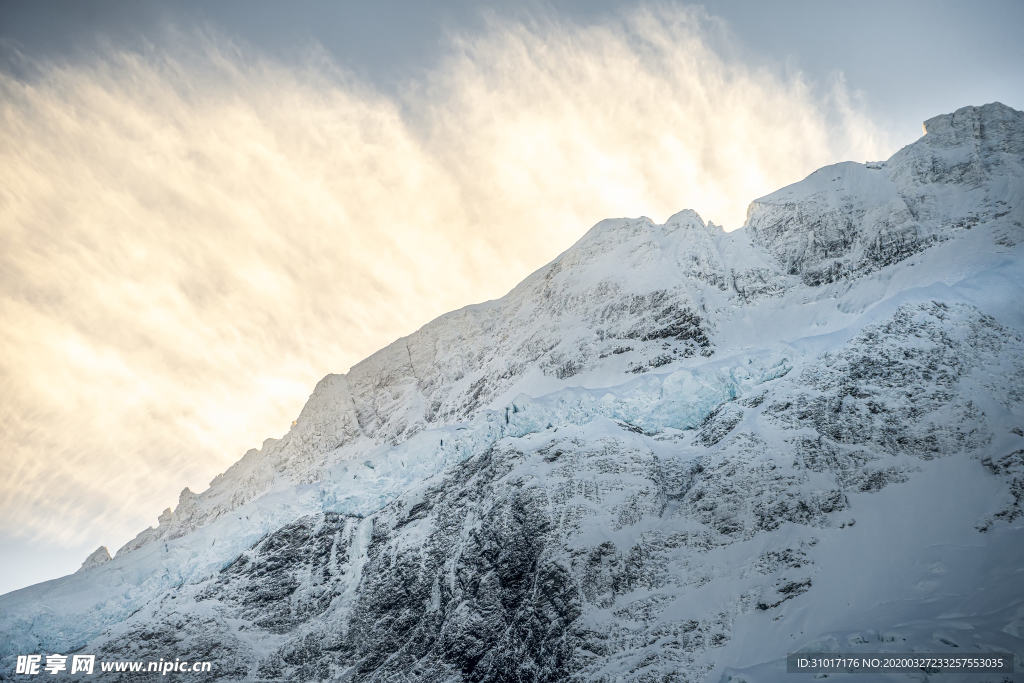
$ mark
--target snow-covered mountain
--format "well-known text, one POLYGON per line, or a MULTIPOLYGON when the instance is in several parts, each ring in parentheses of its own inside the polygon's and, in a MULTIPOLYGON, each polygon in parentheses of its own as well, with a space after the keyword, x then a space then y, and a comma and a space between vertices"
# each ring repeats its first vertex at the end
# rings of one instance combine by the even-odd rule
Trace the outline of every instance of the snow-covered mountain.
POLYGON ((317 386, 288 435, 249 452, 198 496, 185 488, 177 506, 108 560, 102 548, 74 575, 0 596, 0 680, 13 679, 16 654, 84 652, 105 660, 189 659, 213 661, 212 679, 395 681, 769 681, 786 679, 784 656, 793 651, 1017 652, 1017 671, 1024 669, 1024 340, 1024 113, 993 103, 930 119, 924 136, 883 163, 838 163, 751 204, 746 226, 730 234, 685 210, 659 225, 646 218, 606 220, 503 298, 447 314, 317 386))

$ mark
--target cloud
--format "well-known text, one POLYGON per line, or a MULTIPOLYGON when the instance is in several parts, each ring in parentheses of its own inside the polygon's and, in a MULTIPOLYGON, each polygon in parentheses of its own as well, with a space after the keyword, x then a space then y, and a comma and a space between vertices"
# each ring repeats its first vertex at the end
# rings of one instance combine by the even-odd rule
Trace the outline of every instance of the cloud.
POLYGON ((40 63, 29 80, 0 74, 0 376, 0 447, 8 476, 0 485, 0 533, 76 545, 86 536, 116 547, 154 520, 186 484, 196 490, 265 437, 282 434, 321 375, 342 371, 378 348, 453 308, 501 295, 604 217, 646 214, 658 220, 686 207, 730 228, 740 227, 748 202, 833 161, 886 157, 887 143, 839 82, 821 95, 799 77, 746 64, 729 55, 727 29, 703 12, 649 7, 599 25, 580 26, 546 18, 523 23, 494 18, 483 34, 454 36, 449 56, 394 98, 385 96, 318 54, 299 66, 274 63, 210 31, 176 36, 139 52, 108 45, 83 63, 40 63))

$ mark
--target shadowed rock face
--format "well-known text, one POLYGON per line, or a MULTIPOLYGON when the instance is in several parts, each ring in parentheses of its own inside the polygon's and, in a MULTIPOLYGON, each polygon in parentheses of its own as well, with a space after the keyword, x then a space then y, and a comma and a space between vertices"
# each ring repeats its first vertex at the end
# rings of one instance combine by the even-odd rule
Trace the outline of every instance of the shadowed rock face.
MULTIPOLYGON (((1019 651, 1024 599, 1014 578, 1024 562, 1021 489, 1024 442, 1024 256, 1019 252, 1023 114, 991 104, 928 121, 926 136, 882 164, 838 164, 752 204, 748 228, 728 234, 685 211, 659 226, 647 219, 605 221, 502 299, 446 315, 342 374, 321 380, 289 435, 248 454, 199 496, 185 489, 178 506, 109 561, 65 579, 0 597, 0 680, 8 680, 14 655, 38 651, 95 653, 98 660, 153 661, 168 657, 213 662, 212 672, 186 674, 194 680, 495 681, 782 681, 772 661, 800 647, 876 651, 886 642, 923 652, 971 633, 972 652, 1019 651)), ((132 675, 98 671, 99 681, 132 675)))

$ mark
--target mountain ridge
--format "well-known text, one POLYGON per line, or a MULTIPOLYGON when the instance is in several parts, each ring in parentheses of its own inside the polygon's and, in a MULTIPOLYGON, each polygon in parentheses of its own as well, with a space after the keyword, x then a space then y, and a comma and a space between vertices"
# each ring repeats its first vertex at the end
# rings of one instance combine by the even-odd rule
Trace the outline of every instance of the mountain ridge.
MULTIPOLYGON (((468 322, 476 335, 485 335, 490 315, 502 309, 505 300, 520 308, 526 301, 551 297, 553 289, 531 287, 537 280, 550 281, 560 270, 600 263, 599 250, 621 244, 623 232, 647 238, 642 245, 657 243, 656 227, 662 228, 661 237, 681 229, 698 237, 698 245, 690 245, 688 276, 720 289, 732 289, 746 301, 756 293, 777 293, 785 288, 778 271, 798 276, 808 287, 831 283, 844 272, 854 277, 905 259, 940 238, 936 235, 993 217, 1006 217, 991 208, 1007 201, 987 197, 970 211, 941 214, 938 228, 917 221, 922 210, 912 211, 905 198, 929 179, 954 172, 980 187, 983 177, 978 149, 992 146, 991 128, 999 130, 999 164, 1006 164, 1003 155, 1024 156, 1021 113, 997 103, 980 107, 965 107, 952 114, 934 117, 923 124, 927 136, 897 152, 887 163, 871 165, 845 162, 817 170, 804 180, 753 201, 747 213, 751 244, 776 245, 764 249, 778 260, 773 273, 767 262, 756 262, 744 247, 743 236, 706 223, 692 210, 682 210, 657 227, 650 219, 605 219, 589 230, 577 243, 499 300, 469 306, 442 316, 353 366, 355 395, 347 375, 330 375, 319 383, 296 423, 316 425, 311 430, 298 429, 302 455, 289 451, 290 433, 281 459, 293 462, 316 461, 318 456, 364 436, 375 438, 380 427, 393 445, 435 421, 428 416, 447 408, 442 418, 466 418, 478 407, 482 387, 471 384, 461 406, 426 405, 422 421, 406 416, 413 423, 383 426, 380 413, 393 413, 366 400, 377 389, 382 373, 406 368, 414 383, 431 386, 430 370, 442 374, 428 359, 414 358, 411 350, 425 345, 414 343, 448 321, 468 322), (322 394, 334 396, 324 408, 328 421, 341 414, 343 424, 335 426, 333 438, 323 421, 305 413, 322 394), (871 213, 851 204, 849 197, 859 193, 885 201, 871 213), (811 258, 788 247, 793 242, 811 242, 811 258), (857 246, 862 252, 852 265, 841 257, 857 246), (791 199, 796 187, 811 189, 798 204, 791 199), (836 206, 829 184, 839 181, 840 204, 836 206), (783 238, 787 226, 796 221, 804 227, 783 238), (882 175, 892 165, 901 183, 882 175), (784 197, 782 219, 778 220, 778 198, 784 197), (934 147, 948 153, 937 163, 934 147), (746 287, 748 280, 761 284, 764 289, 746 287), (1006 134, 1007 123, 1015 121, 1017 127, 1006 134), (856 234, 861 244, 854 245, 849 234, 856 234), (909 161, 911 171, 902 172, 909 161)), ((631 319, 632 332, 640 327, 640 337, 689 337, 696 343, 682 353, 705 352, 710 344, 693 300, 683 310, 661 307, 651 298, 638 303, 661 315, 676 313, 671 325, 646 330, 631 319)), ((553 368, 560 380, 579 371, 581 360, 570 356, 553 368)), ((177 506, 183 519, 192 519, 193 495, 186 489, 177 506)), ((121 550, 128 551, 164 536, 158 533, 130 541, 121 550)), ((912 202, 917 207, 935 202, 926 192, 912 202)), ((171 539, 195 526, 187 525, 168 534, 171 539)), ((487 377, 491 384, 501 384, 500 372, 487 377)), ((627 273, 638 275, 635 255, 627 273)), ((1013 219, 1024 220, 1019 201, 1013 219)), ((610 351, 628 347, 628 336, 610 351)), ((277 445, 269 439, 263 449, 272 449, 277 445)), ((434 395, 414 398, 439 401, 434 395)), ((266 483, 256 483, 256 490, 263 491, 266 483)), ((643 294, 657 298, 660 290, 643 294)), ((227 473, 210 482, 214 487, 227 473)), ((625 303, 635 310, 636 299, 625 303)))

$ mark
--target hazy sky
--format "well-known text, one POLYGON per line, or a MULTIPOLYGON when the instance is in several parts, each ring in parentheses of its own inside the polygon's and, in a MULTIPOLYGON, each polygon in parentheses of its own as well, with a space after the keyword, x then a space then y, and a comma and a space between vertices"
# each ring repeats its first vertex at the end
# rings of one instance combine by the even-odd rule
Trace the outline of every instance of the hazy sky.
POLYGON ((0 556, 0 592, 71 572, 101 543, 113 552, 175 502, 183 486, 198 492, 249 448, 283 434, 320 376, 339 371, 448 310, 500 295, 562 251, 602 217, 644 214, 659 221, 686 207, 731 230, 741 226, 747 202, 832 162, 884 158, 919 135, 923 118, 996 100, 1024 109, 1024 3, 706 3, 561 2, 505 6, 478 2, 217 2, 0 2, 0 457, 0 556))

